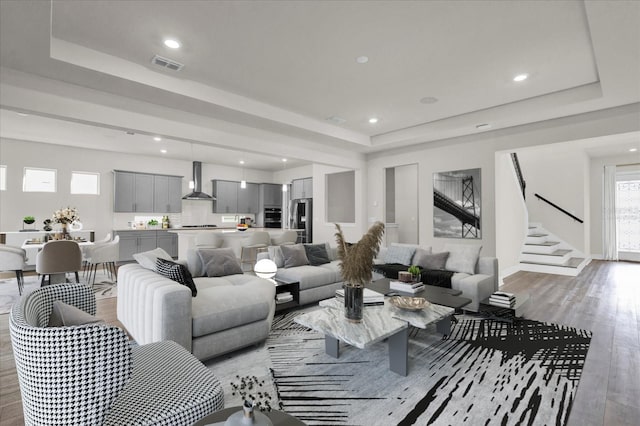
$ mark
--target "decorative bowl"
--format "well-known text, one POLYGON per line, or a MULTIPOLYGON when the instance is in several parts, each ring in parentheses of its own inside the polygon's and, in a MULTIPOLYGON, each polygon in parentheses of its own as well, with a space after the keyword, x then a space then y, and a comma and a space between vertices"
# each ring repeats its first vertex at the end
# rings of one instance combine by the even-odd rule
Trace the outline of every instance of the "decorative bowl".
POLYGON ((408 310, 414 311, 421 310, 426 307, 430 305, 430 302, 424 298, 420 297, 392 296, 389 301, 392 305, 398 308, 408 310))

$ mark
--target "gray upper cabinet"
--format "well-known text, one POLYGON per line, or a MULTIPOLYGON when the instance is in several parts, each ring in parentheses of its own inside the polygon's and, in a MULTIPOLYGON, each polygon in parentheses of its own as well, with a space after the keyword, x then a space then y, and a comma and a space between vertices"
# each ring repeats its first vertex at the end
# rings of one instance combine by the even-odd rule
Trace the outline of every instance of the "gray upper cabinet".
POLYGON ((282 186, 277 184, 260 184, 260 196, 262 207, 282 207, 282 186))
POLYGON ((181 211, 181 203, 182 177, 149 174, 123 171, 114 171, 114 212, 138 212, 173 213, 181 211))
POLYGON ((292 186, 291 197, 292 199, 309 198, 313 197, 313 178, 305 178, 303 179, 297 179, 292 181, 292 186))
POLYGON ((213 180, 213 194, 216 199, 213 203, 213 213, 238 213, 237 209, 238 207, 238 191, 240 183, 235 181, 213 180))
POLYGON ((238 196, 237 213, 246 214, 257 214, 259 210, 259 184, 251 183, 247 183, 246 188, 242 188, 238 185, 238 196))

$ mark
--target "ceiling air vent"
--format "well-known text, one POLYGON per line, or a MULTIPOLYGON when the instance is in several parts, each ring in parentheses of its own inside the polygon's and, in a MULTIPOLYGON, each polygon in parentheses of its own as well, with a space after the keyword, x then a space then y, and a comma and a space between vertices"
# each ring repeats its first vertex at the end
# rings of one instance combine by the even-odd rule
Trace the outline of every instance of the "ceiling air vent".
POLYGON ((163 57, 159 55, 155 55, 152 59, 151 62, 154 64, 167 69, 175 71, 180 71, 184 66, 184 64, 179 63, 170 59, 163 57))

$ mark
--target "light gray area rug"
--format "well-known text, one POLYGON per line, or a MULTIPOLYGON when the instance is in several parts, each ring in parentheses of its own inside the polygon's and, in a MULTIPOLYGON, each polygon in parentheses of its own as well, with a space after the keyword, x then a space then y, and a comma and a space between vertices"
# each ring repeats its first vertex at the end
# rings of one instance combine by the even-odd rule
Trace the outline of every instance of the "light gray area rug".
MULTIPOLYGON (((11 278, 0 279, 0 314, 5 314, 10 312, 11 306, 19 300, 20 296, 18 290, 17 282, 15 276, 11 278)), ((99 270, 96 276, 95 284, 92 286, 97 299, 109 298, 117 296, 117 290, 116 283, 112 281, 108 275, 99 270)), ((29 293, 40 287, 40 281, 37 275, 24 276, 25 281, 23 294, 29 293)), ((71 282, 75 282, 75 278, 74 274, 67 274, 67 279, 71 282)), ((80 281, 86 284, 86 279, 82 277, 82 273, 80 273, 80 281)))
POLYGON ((217 374, 225 388, 225 403, 227 407, 241 404, 241 398, 231 384, 237 384, 243 376, 254 376, 264 385, 257 391, 270 393, 274 401, 271 405, 299 418, 309 425, 462 425, 566 424, 589 346, 592 333, 574 328, 526 320, 511 324, 467 316, 459 316, 449 338, 436 335, 435 327, 413 333, 409 346, 409 374, 406 378, 389 371, 387 345, 381 342, 364 351, 341 344, 339 360, 326 355, 322 335, 299 326, 292 321, 299 311, 275 318, 271 333, 265 344, 210 361, 207 365, 217 374))

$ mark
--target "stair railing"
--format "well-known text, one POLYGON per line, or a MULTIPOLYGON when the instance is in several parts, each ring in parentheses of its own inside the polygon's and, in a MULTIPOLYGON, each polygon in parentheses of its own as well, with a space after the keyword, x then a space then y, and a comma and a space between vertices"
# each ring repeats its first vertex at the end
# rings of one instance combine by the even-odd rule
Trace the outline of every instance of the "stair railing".
POLYGON ((525 188, 526 190, 526 182, 524 179, 517 155, 517 153, 511 153, 511 156, 512 160, 516 173, 522 193, 523 199, 527 200, 526 199, 525 188))
POLYGON ((545 202, 558 210, 572 218, 580 223, 584 223, 584 221, 562 208, 550 201, 540 195, 536 193, 534 195, 539 199, 545 202))

